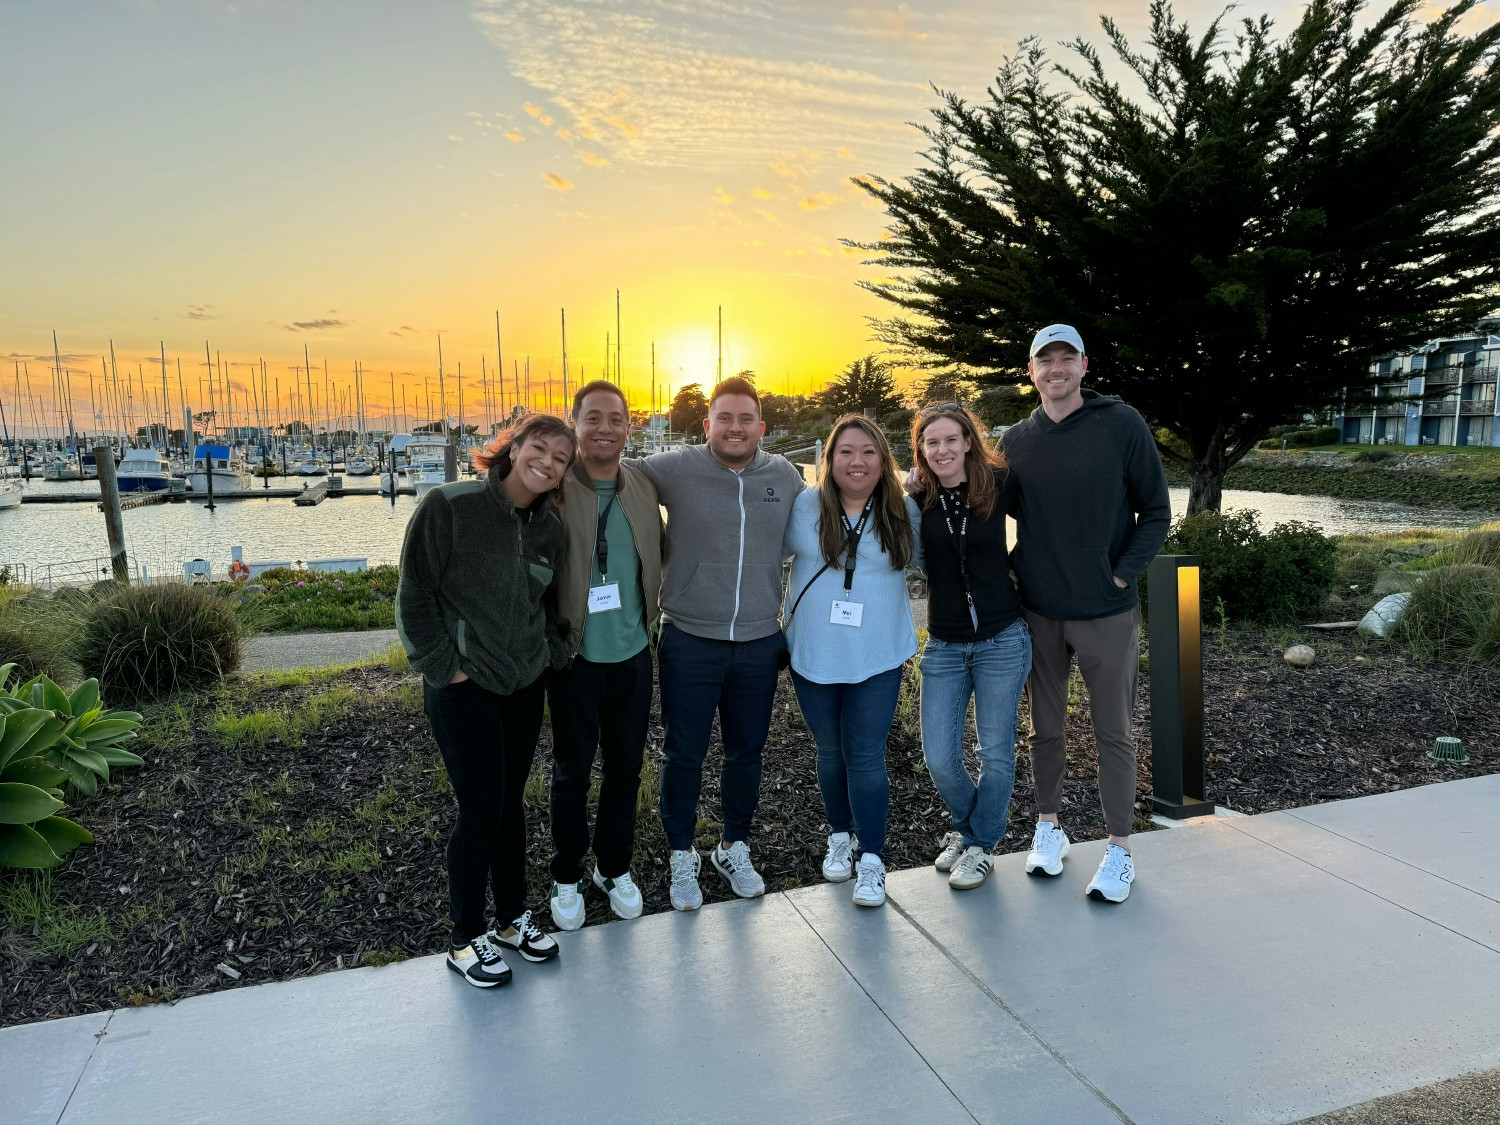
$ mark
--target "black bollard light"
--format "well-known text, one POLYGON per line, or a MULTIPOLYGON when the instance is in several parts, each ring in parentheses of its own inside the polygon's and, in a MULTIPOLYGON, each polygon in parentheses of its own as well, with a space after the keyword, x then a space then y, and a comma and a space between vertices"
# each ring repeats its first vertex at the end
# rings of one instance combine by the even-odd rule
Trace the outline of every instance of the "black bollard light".
POLYGON ((1148 646, 1150 666, 1150 701, 1153 750, 1153 812, 1175 820, 1213 814, 1215 805, 1204 798, 1202 637, 1199 559, 1189 555, 1159 555, 1147 568, 1149 604, 1148 646))

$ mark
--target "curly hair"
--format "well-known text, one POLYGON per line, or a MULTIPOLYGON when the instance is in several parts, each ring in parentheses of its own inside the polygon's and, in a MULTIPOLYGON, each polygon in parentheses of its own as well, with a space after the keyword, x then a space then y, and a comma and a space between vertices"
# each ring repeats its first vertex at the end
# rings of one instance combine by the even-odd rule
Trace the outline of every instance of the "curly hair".
MULTIPOLYGON (((524 415, 510 427, 502 431, 481 450, 473 454, 473 463, 481 471, 497 470, 501 480, 509 474, 513 461, 513 450, 533 438, 564 438, 570 451, 570 469, 578 454, 578 445, 575 431, 562 419, 547 413, 533 412, 524 415)), ((563 501, 563 483, 548 493, 554 504, 561 505, 563 501)))

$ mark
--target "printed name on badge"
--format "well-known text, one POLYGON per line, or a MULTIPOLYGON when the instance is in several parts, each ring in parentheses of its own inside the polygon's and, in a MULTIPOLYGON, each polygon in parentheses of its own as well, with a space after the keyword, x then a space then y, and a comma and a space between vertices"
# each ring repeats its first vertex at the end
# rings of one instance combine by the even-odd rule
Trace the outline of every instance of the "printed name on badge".
POLYGON ((859 603, 837 600, 833 601, 830 620, 832 624, 854 627, 861 627, 863 606, 859 603))
POLYGON ((591 614, 621 609, 621 602, 618 582, 589 588, 588 611, 591 614))

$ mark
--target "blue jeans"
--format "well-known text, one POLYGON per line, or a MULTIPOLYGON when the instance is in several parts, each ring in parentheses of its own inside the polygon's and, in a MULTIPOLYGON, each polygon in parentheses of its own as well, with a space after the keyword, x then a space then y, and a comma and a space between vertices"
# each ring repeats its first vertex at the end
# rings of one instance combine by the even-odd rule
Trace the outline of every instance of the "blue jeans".
POLYGON ((1005 833, 1015 774, 1014 748, 1019 698, 1031 665, 1031 639, 1024 620, 1018 620, 995 637, 972 643, 945 642, 929 636, 921 655, 921 721, 924 758, 937 789, 950 810, 953 830, 962 834, 964 844, 992 851, 1005 833), (965 721, 971 695, 975 704, 980 774, 976 784, 962 760, 965 721))
POLYGON ((768 637, 744 642, 700 638, 669 623, 664 626, 658 648, 658 670, 664 733, 660 812, 670 848, 678 851, 692 847, 696 831, 702 772, 716 712, 723 746, 721 785, 724 843, 747 840, 758 802, 764 746, 769 732, 773 702, 779 675, 778 658, 786 644, 780 630, 768 637))
POLYGON ((830 830, 835 833, 852 831, 858 838, 861 851, 882 855, 889 809, 889 781, 885 765, 886 742, 899 695, 902 667, 897 667, 855 683, 816 684, 792 670, 792 679, 802 714, 818 748, 817 775, 830 830))

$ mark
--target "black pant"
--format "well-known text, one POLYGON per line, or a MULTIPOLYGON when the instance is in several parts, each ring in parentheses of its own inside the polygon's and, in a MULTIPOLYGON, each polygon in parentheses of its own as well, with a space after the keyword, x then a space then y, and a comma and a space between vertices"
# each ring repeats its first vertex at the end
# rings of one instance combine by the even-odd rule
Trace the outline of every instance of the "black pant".
POLYGON ((661 703, 665 734, 660 808, 670 849, 683 850, 694 845, 702 778, 715 713, 718 717, 722 744, 721 793, 724 843, 748 840, 759 797, 763 751, 768 736, 779 673, 778 658, 786 644, 780 630, 768 637, 742 642, 701 638, 668 624, 664 627, 659 648, 661 703))
POLYGON ((524 911, 526 894, 524 789, 540 732, 544 699, 544 677, 540 677, 530 685, 502 697, 469 680, 436 688, 424 682, 424 705, 460 810, 447 848, 450 906, 455 940, 467 941, 486 931, 485 883, 491 881, 498 921, 507 925, 524 911))
POLYGON ((649 646, 634 656, 616 663, 595 663, 576 656, 569 669, 548 675, 548 695, 553 737, 554 762, 550 798, 550 814, 555 851, 551 866, 554 879, 561 884, 583 879, 583 859, 591 844, 601 875, 612 879, 629 871, 633 848, 637 801, 652 693, 653 669, 649 646), (587 809, 592 767, 597 751, 601 751, 602 779, 592 840, 587 809))

